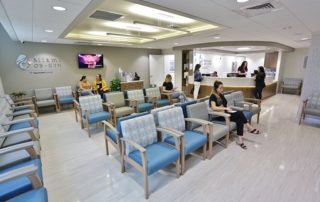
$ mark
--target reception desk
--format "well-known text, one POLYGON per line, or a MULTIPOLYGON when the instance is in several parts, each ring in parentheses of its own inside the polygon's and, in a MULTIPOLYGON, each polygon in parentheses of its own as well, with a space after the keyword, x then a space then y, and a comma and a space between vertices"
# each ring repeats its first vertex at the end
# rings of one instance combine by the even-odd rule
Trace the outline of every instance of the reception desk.
MULTIPOLYGON (((198 96, 198 98, 202 98, 210 95, 212 91, 214 82, 218 80, 222 82, 224 86, 224 91, 243 91, 245 97, 252 98, 254 98, 254 94, 255 84, 254 78, 240 78, 234 77, 236 78, 230 77, 221 78, 219 77, 203 77, 203 79, 201 83, 200 90, 198 96)), ((277 81, 274 81, 272 77, 267 77, 265 81, 266 82, 266 86, 263 90, 263 98, 266 98, 272 96, 276 94, 277 85, 277 81)), ((187 88, 187 92, 189 93, 193 87, 193 81, 192 81, 188 84, 187 88)), ((189 77, 190 80, 193 80, 193 78, 189 77)))
POLYGON ((121 82, 120 87, 121 91, 131 90, 136 89, 143 89, 144 85, 142 80, 137 81, 123 82, 121 82))

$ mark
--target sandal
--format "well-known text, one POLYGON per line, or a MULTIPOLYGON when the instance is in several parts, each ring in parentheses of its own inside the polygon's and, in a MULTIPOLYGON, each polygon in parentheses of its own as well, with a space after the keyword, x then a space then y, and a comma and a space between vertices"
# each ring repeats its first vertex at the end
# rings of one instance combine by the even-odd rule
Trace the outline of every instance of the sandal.
POLYGON ((260 134, 260 131, 256 129, 254 129, 250 131, 250 133, 255 134, 260 134))
POLYGON ((238 144, 240 143, 235 143, 238 145, 243 149, 247 149, 247 147, 244 143, 238 144))

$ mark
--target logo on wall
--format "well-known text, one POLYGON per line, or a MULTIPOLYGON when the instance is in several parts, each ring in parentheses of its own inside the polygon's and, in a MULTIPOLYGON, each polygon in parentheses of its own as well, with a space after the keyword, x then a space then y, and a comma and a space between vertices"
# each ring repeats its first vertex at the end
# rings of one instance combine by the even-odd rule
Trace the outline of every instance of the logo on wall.
POLYGON ((61 63, 59 59, 50 55, 39 55, 32 57, 29 58, 25 55, 22 54, 17 57, 16 62, 17 66, 22 70, 33 74, 49 74, 53 73, 58 70, 61 70, 61 63))

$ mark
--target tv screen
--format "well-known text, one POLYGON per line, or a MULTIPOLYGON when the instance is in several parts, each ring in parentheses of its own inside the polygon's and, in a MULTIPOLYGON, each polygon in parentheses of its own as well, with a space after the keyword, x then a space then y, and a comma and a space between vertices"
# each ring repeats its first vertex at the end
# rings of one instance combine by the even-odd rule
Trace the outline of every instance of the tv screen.
POLYGON ((102 68, 103 66, 103 55, 101 54, 79 54, 78 57, 79 68, 85 68, 89 69, 102 68))

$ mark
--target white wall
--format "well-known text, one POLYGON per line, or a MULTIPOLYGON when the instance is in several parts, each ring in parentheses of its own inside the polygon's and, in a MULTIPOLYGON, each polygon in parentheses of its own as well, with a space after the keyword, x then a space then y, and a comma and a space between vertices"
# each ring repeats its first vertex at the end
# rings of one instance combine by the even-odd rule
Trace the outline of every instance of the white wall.
POLYGON ((161 51, 162 55, 174 55, 175 63, 175 75, 174 82, 175 86, 179 88, 181 91, 182 83, 182 50, 162 49, 164 50, 161 51))
POLYGON ((308 54, 308 49, 306 48, 298 48, 300 49, 295 49, 295 51, 293 52, 287 52, 283 54, 283 58, 284 62, 283 63, 283 67, 282 78, 280 78, 281 81, 282 79, 283 78, 288 78, 286 77, 295 78, 303 78, 305 73, 305 68, 303 68, 304 60, 304 59, 308 54))

